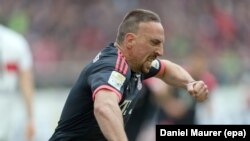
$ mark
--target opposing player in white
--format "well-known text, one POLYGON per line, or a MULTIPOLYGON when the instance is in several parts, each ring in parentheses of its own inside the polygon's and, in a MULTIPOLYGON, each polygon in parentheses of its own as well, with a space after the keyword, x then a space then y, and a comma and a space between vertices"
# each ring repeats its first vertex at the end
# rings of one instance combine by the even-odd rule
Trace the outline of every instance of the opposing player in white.
POLYGON ((32 101, 33 93, 34 85, 33 87, 32 68, 32 56, 27 42, 23 36, 7 28, 0 24, 0 116, 0 141, 8 141, 12 138, 11 134, 17 127, 20 134, 24 139, 18 138, 18 140, 25 140, 30 141, 34 133, 34 129, 32 113, 32 101), (20 107, 16 107, 15 103, 19 96, 19 90, 23 97, 24 103, 25 110, 19 111, 20 107), (24 129, 18 127, 17 122, 24 124, 24 129), (19 117, 23 117, 24 121, 20 121, 19 117))

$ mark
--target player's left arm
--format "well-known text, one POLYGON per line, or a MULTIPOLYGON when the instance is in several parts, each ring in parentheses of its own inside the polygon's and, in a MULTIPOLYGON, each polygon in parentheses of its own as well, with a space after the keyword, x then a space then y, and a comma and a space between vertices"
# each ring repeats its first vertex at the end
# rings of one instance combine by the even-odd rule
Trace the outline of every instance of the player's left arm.
POLYGON ((202 81, 197 81, 192 78, 192 77, 185 69, 178 65, 170 61, 166 60, 161 60, 161 71, 155 76, 161 79, 168 84, 169 84, 176 87, 180 87, 186 89, 192 97, 193 96, 198 101, 202 101, 206 99, 207 99, 208 91, 207 85, 202 81))
POLYGON ((23 38, 17 41, 19 41, 17 52, 18 52, 18 70, 19 85, 21 93, 22 94, 25 105, 26 112, 27 117, 25 134, 26 138, 28 141, 32 140, 33 137, 35 132, 34 123, 33 118, 34 120, 33 113, 33 100, 34 90, 33 71, 32 67, 33 65, 33 60, 30 48, 29 47, 28 42, 23 38))
POLYGON ((19 73, 20 89, 23 96, 26 108, 27 114, 27 119, 26 134, 26 138, 27 136, 28 140, 32 140, 31 139, 34 133, 33 122, 34 122, 33 119, 32 107, 33 95, 34 92, 33 87, 33 80, 32 71, 31 69, 27 69, 25 70, 21 70, 19 73))

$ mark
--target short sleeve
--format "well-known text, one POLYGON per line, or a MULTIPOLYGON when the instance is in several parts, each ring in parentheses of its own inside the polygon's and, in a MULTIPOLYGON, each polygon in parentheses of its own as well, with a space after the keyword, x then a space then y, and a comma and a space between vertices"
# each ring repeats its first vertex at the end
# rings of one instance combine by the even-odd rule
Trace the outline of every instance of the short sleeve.
POLYGON ((149 73, 148 73, 144 75, 144 79, 146 79, 154 76, 159 73, 162 73, 164 70, 164 64, 158 59, 156 59, 152 62, 151 67, 149 73))
POLYGON ((33 62, 32 59, 32 55, 28 44, 26 40, 25 39, 21 40, 20 39, 19 45, 20 46, 16 48, 19 48, 19 62, 18 64, 20 69, 22 70, 26 70, 27 68, 31 68, 33 62))
POLYGON ((0 30, 4 35, 2 39, 2 43, 5 47, 5 58, 6 60, 14 62, 20 70, 25 70, 31 67, 33 62, 32 56, 29 44, 24 36, 14 31, 4 27, 2 27, 2 29, 0 25, 0 30))
POLYGON ((90 85, 92 92, 92 98, 94 99, 97 92, 102 89, 107 89, 113 91, 119 98, 121 101, 123 92, 126 86, 128 75, 129 75, 127 70, 123 70, 126 69, 127 63, 120 58, 117 62, 117 59, 119 59, 119 57, 109 57, 105 58, 101 57, 98 61, 94 63, 91 69, 90 73, 88 77, 88 84, 90 85))

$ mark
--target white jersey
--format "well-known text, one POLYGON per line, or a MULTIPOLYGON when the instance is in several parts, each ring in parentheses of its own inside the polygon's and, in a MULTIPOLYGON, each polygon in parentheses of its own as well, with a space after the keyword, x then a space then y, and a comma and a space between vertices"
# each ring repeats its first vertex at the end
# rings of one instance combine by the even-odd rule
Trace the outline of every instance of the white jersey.
POLYGON ((20 70, 24 70, 31 67, 32 63, 32 58, 28 43, 27 42, 22 36, 15 32, 1 25, 0 26, 0 85, 0 93, 3 92, 13 91, 16 90, 18 81, 18 71, 20 70))
POLYGON ((28 43, 27 42, 22 35, 19 34, 1 25, 0 26, 0 113, 5 113, 0 118, 0 140, 13 141, 10 139, 13 135, 15 129, 21 129, 17 122, 24 123, 22 119, 23 119, 25 111, 23 111, 23 107, 18 105, 18 98, 16 94, 18 93, 17 87, 18 81, 18 74, 20 70, 24 70, 30 68, 32 64, 32 58, 28 43), (20 107, 20 110, 15 110, 20 107))

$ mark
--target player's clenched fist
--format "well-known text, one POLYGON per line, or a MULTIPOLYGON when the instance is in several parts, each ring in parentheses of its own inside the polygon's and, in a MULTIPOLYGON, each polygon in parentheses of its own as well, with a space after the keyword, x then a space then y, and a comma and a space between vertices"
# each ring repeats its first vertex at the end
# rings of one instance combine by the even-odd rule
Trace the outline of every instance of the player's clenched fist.
POLYGON ((206 84, 202 81, 193 81, 195 82, 188 83, 187 86, 187 90, 191 96, 193 96, 196 100, 200 102, 206 100, 208 95, 208 88, 206 84))

